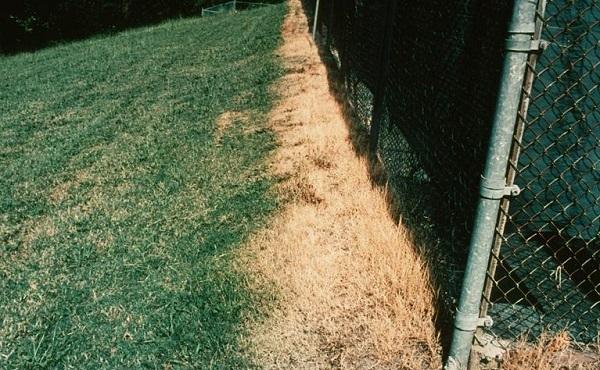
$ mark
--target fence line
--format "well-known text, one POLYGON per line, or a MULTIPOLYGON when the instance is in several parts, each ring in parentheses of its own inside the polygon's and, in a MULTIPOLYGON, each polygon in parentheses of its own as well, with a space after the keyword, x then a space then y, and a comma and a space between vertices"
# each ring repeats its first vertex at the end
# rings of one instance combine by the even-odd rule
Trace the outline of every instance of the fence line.
MULTIPOLYGON (((545 331, 557 332, 565 329, 580 348, 599 339, 600 315, 600 140, 600 6, 596 0, 516 0, 512 3, 460 0, 394 1, 331 0, 319 2, 319 19, 313 19, 322 42, 334 58, 346 88, 348 101, 360 122, 370 131, 370 157, 379 159, 387 172, 392 190, 406 203, 416 201, 418 209, 415 226, 434 234, 446 282, 442 286, 444 313, 456 313, 454 339, 447 368, 466 368, 474 333, 479 342, 507 343, 524 335, 531 340, 545 331), (453 305, 463 287, 458 309, 453 305)), ((315 9, 316 0, 306 0, 308 9, 315 9)))

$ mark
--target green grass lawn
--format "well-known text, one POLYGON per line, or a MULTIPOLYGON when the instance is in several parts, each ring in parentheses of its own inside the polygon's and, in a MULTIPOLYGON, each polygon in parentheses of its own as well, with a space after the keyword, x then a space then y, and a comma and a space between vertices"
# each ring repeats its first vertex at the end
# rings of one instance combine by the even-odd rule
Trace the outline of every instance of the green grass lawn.
POLYGON ((284 4, 231 15, 172 21, 155 26, 0 59, 0 368, 239 368, 253 365, 239 350, 244 318, 260 312, 259 298, 248 292, 249 278, 232 269, 232 252, 276 207, 276 199, 268 192, 273 180, 266 175, 265 158, 276 144, 264 121, 272 99, 269 87, 281 72, 274 52, 279 42, 284 4), (249 112, 249 120, 239 120, 220 132, 215 119, 225 111, 249 112))

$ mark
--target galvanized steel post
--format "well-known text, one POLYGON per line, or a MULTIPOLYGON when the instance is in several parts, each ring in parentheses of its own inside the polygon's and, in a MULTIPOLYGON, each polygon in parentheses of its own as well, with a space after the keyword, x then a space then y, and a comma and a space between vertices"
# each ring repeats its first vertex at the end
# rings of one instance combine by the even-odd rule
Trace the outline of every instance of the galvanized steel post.
POLYGON ((318 18, 319 12, 320 0, 316 0, 315 10, 314 12, 313 31, 313 40, 316 39, 316 31, 318 18))
POLYGON ((532 39, 535 29, 536 0, 515 0, 512 18, 510 22, 506 44, 506 51, 488 152, 480 187, 480 197, 475 217, 469 248, 469 252, 460 299, 456 314, 451 346, 446 366, 447 370, 467 369, 475 329, 480 326, 491 325, 491 318, 479 318, 479 309, 497 221, 501 199, 506 196, 519 194, 518 187, 507 187, 505 178, 512 140, 520 102, 528 55, 537 47, 532 39))

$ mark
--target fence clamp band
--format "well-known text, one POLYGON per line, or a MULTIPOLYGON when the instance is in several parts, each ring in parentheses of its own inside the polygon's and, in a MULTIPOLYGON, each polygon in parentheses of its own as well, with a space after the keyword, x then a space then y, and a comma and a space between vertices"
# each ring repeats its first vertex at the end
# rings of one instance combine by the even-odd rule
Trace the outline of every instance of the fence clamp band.
POLYGON ((473 331, 480 327, 484 327, 488 328, 493 326, 493 320, 490 316, 478 317, 478 315, 468 317, 468 315, 462 315, 458 310, 455 319, 454 326, 458 329, 464 331, 473 331))
POLYGON ((548 46, 548 42, 545 40, 523 40, 507 39, 506 42, 505 47, 507 51, 520 52, 527 52, 525 53, 534 52, 540 52, 544 50, 548 46))
POLYGON ((482 176, 482 179, 480 189, 480 197, 488 199, 501 199, 507 196, 516 196, 520 194, 521 190, 516 184, 511 185, 507 186, 504 179, 500 181, 496 180, 496 181, 488 179, 482 176))

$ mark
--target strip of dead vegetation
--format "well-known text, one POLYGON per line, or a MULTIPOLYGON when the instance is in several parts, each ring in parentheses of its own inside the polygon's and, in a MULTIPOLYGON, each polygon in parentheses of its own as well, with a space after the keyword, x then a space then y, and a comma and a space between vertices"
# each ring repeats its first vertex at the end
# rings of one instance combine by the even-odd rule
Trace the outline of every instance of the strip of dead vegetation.
POLYGON ((342 110, 330 92, 326 69, 320 60, 317 48, 307 32, 308 26, 299 0, 291 0, 283 28, 283 42, 279 52, 287 71, 277 85, 277 94, 281 97, 270 117, 273 130, 278 134, 280 145, 272 160, 272 172, 282 179, 277 190, 286 201, 284 208, 268 228, 254 235, 244 250, 242 259, 246 268, 258 274, 264 282, 274 282, 280 295, 278 303, 265 321, 253 323, 249 347, 258 364, 266 368, 382 368, 433 369, 441 367, 441 348, 435 326, 434 294, 425 264, 405 227, 390 216, 385 191, 372 185, 365 160, 357 155, 342 110))
MULTIPOLYGON (((358 153, 364 153, 366 138, 351 130, 350 111, 339 105, 329 86, 328 73, 308 32, 308 24, 299 0, 289 0, 289 10, 283 26, 283 43, 279 51, 287 72, 277 85, 277 93, 281 98, 271 114, 271 126, 278 135, 280 145, 272 160, 272 173, 283 179, 276 190, 287 203, 268 228, 253 236, 242 252, 244 268, 258 274, 257 291, 274 282, 279 296, 278 302, 266 320, 252 323, 247 345, 256 362, 264 368, 405 369, 437 369, 442 367, 441 343, 435 324, 435 294, 426 263, 432 260, 414 241, 407 229, 392 219, 385 189, 372 184, 373 169, 358 153)), ((567 332, 552 336, 544 333, 536 343, 517 341, 495 363, 477 364, 475 368, 515 370, 530 369, 549 370, 553 369, 583 370, 600 368, 597 352, 574 351, 567 332)), ((226 122, 239 117, 226 116, 226 122)))

